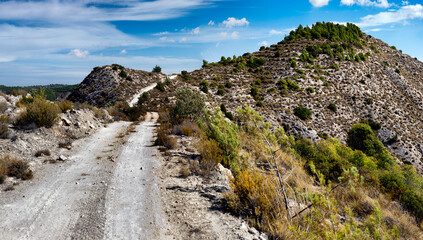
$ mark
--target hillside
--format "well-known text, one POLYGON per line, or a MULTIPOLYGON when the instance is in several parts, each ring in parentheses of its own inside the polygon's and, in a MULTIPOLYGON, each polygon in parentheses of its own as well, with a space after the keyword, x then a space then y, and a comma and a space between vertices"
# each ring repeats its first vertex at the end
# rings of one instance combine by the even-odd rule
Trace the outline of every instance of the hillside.
POLYGON ((139 90, 153 83, 161 81, 165 78, 165 75, 160 73, 153 73, 139 70, 129 69, 117 64, 100 67, 93 68, 93 70, 71 94, 68 99, 75 102, 86 102, 92 105, 103 107, 104 106, 112 104, 119 101, 128 101, 132 97, 137 94, 139 90))
POLYGON ((390 152, 405 162, 411 162, 421 173, 423 169, 423 118, 423 63, 371 36, 363 33, 359 39, 358 44, 340 40, 336 41, 323 37, 314 38, 296 37, 291 33, 285 40, 269 47, 262 47, 258 52, 245 54, 241 57, 224 58, 219 63, 204 64, 202 69, 188 73, 190 80, 186 81, 195 86, 208 85, 207 99, 216 105, 224 104, 229 111, 234 112, 240 105, 249 104, 266 117, 274 126, 282 125, 288 133, 308 138, 314 141, 324 138, 332 137, 340 139, 345 143, 347 134, 353 124, 363 121, 372 123, 378 132, 379 137, 390 152), (294 109, 299 106, 303 106, 311 110, 311 118, 303 120, 294 114, 294 109))

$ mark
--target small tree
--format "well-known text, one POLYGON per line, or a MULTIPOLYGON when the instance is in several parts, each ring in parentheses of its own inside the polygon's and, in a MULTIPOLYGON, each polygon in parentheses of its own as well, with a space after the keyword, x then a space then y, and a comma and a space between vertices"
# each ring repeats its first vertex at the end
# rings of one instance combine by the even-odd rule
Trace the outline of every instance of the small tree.
POLYGON ((153 68, 152 72, 157 73, 161 73, 162 70, 160 66, 157 65, 153 68))
POLYGON ((205 103, 203 97, 197 92, 193 91, 188 88, 184 88, 176 92, 177 100, 175 104, 172 108, 172 113, 171 111, 172 118, 175 122, 185 119, 195 119, 201 116, 205 103))

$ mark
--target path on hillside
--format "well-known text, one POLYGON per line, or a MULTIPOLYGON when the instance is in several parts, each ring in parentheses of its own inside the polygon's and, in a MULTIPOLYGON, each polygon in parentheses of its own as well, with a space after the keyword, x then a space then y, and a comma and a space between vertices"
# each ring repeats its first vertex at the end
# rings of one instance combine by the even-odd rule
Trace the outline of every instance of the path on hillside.
MULTIPOLYGON (((136 94, 132 97, 132 101, 131 99, 128 103, 130 107, 131 107, 135 106, 138 102, 139 97, 145 92, 148 92, 155 88, 155 87, 157 84, 158 83, 154 83, 150 85, 144 88, 143 88, 136 94)), ((175 79, 178 76, 176 75, 170 75, 160 79, 161 82, 164 82, 168 77, 171 80, 175 79)))
POLYGON ((153 130, 156 124, 157 114, 149 113, 145 119, 128 138, 125 134, 130 123, 124 122, 116 122, 100 130, 91 137, 75 142, 76 147, 69 160, 63 163, 51 165, 37 173, 34 180, 17 186, 13 192, 0 192, 0 235, 2 239, 163 239, 165 230, 159 227, 166 226, 161 207, 160 192, 155 174, 155 170, 160 163, 155 157, 156 151, 152 144, 153 130))

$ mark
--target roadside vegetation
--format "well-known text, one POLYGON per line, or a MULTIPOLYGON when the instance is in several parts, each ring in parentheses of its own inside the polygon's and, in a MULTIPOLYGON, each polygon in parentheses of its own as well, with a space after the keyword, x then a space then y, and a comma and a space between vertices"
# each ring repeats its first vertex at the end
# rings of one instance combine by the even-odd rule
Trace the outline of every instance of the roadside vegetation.
POLYGON ((249 106, 239 107, 232 121, 225 116, 226 107, 222 107, 211 110, 205 110, 204 101, 197 92, 187 89, 178 90, 176 103, 160 114, 161 125, 157 142, 164 146, 173 145, 166 142, 178 142, 173 140, 160 140, 160 131, 172 138, 171 134, 190 136, 196 136, 196 148, 202 159, 194 166, 181 168, 181 176, 188 177, 191 173, 207 177, 215 171, 217 165, 221 164, 232 171, 231 190, 224 194, 224 206, 230 211, 247 219, 249 224, 265 232, 273 239, 422 239, 423 178, 417 174, 412 165, 399 165, 378 139, 376 134, 365 120, 353 126, 348 133, 348 145, 342 144, 339 140, 331 138, 314 143, 306 139, 295 138, 286 134, 282 127, 274 127, 249 106))

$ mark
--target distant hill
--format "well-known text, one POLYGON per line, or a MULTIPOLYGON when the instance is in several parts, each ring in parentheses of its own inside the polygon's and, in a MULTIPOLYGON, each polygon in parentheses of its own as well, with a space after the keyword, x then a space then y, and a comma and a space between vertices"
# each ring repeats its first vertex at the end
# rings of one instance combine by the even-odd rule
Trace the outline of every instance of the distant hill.
POLYGON ((93 70, 72 93, 68 98, 70 100, 76 102, 86 102, 93 105, 102 107, 120 101, 126 101, 136 95, 140 89, 153 83, 161 81, 167 75, 160 73, 155 73, 125 68, 123 66, 116 64, 99 67, 93 68, 93 70))
POLYGON ((40 88, 40 87, 44 89, 45 90, 46 98, 51 101, 63 99, 64 99, 79 85, 70 85, 56 84, 52 84, 50 85, 38 85, 22 87, 16 86, 12 87, 8 86, 0 85, 0 92, 2 92, 6 94, 15 94, 19 91, 22 90, 29 93, 34 92, 38 92, 40 88))

